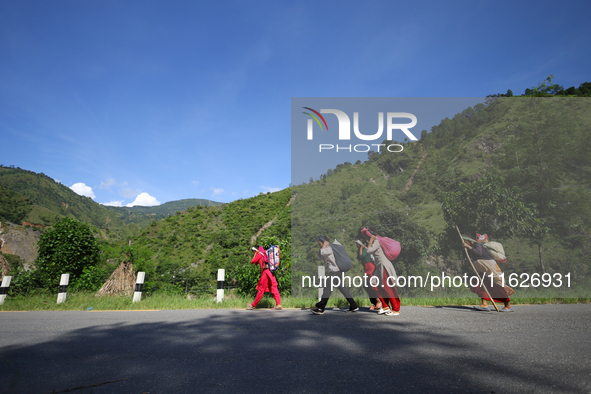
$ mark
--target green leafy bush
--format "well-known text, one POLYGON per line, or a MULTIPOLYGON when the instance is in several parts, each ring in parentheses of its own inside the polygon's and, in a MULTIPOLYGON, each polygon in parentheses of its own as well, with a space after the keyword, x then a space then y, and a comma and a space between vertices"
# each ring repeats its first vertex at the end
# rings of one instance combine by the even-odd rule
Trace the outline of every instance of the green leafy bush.
POLYGON ((16 296, 29 294, 39 288, 40 284, 39 278, 37 272, 32 270, 25 271, 22 267, 18 267, 11 271, 12 277, 9 289, 8 296, 16 296))
POLYGON ((89 224, 82 223, 70 218, 63 218, 52 228, 43 233, 38 244, 39 250, 36 264, 41 283, 46 287, 53 287, 58 286, 61 274, 70 273, 70 283, 74 284, 82 274, 85 268, 95 266, 99 260, 100 249, 89 224))
POLYGON ((107 269, 94 266, 90 266, 88 267, 84 267, 82 272, 80 276, 74 281, 71 287, 72 289, 81 290, 98 291, 101 287, 109 275, 109 271, 107 269))

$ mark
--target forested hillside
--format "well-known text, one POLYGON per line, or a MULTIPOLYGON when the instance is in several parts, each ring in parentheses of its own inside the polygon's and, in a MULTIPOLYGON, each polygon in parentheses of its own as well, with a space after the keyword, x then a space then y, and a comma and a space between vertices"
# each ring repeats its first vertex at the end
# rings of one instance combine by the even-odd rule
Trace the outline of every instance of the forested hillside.
POLYGON ((6 221, 16 223, 21 223, 33 209, 33 205, 31 201, 18 193, 11 190, 0 185, 0 221, 6 221))
POLYGON ((18 168, 12 168, 1 166, 0 171, 0 186, 10 190, 18 195, 28 199, 32 204, 31 210, 21 220, 46 226, 54 223, 61 217, 71 217, 81 221, 90 223, 98 228, 109 230, 124 227, 124 222, 110 210, 97 203, 88 197, 78 195, 65 185, 57 182, 43 173, 39 174, 18 168))
POLYGON ((289 286, 289 277, 291 208, 288 204, 291 198, 290 188, 279 192, 263 194, 252 198, 235 201, 231 203, 213 207, 195 206, 160 221, 154 221, 139 234, 131 238, 131 248, 127 248, 127 241, 123 241, 108 250, 105 257, 121 261, 129 251, 137 268, 146 271, 146 285, 148 289, 179 289, 214 285, 217 271, 220 267, 227 270, 226 277, 230 283, 245 275, 258 277, 259 273, 257 268, 250 265, 252 254, 250 248, 255 244, 263 244, 271 242, 282 245, 282 276, 287 282, 282 286, 285 291, 289 286))
MULTIPOLYGON (((511 262, 503 267, 509 272, 561 272, 571 271, 586 279, 591 265, 589 257, 591 213, 588 202, 591 195, 591 98, 529 98, 489 98, 487 103, 468 108, 451 119, 445 119, 428 134, 425 130, 420 141, 402 143, 404 151, 400 154, 371 152, 366 163, 342 163, 310 184, 293 187, 298 196, 293 209, 294 280, 303 273, 313 274, 317 265, 315 235, 326 234, 337 239, 347 247, 352 256, 355 252, 354 244, 360 226, 379 226, 392 237, 401 241, 403 252, 395 263, 399 274, 421 273, 433 267, 454 273, 465 270, 461 258, 457 232, 445 221, 442 205, 449 193, 455 193, 485 176, 490 176, 494 187, 513 193, 532 215, 529 233, 517 223, 511 237, 500 231, 502 225, 493 217, 482 229, 466 223, 466 232, 477 230, 507 244, 511 262), (535 221, 537 232, 532 230, 535 221)), ((503 196, 493 194, 492 189, 488 199, 502 200, 503 196)), ((460 203, 469 204, 462 196, 458 196, 460 203)))
POLYGON ((192 206, 216 206, 222 203, 201 199, 186 199, 168 202, 159 206, 151 207, 112 207, 104 206, 87 197, 79 195, 66 186, 43 174, 39 174, 18 168, 0 166, 0 221, 7 221, 17 224, 24 222, 45 226, 49 226, 55 223, 62 217, 70 217, 80 221, 89 223, 101 230, 106 238, 119 238, 128 237, 136 233, 153 221, 162 219, 179 211, 183 211, 192 206))
POLYGON ((143 228, 156 220, 160 220, 169 216, 186 210, 191 207, 202 206, 218 206, 224 204, 205 199, 183 199, 181 200, 171 201, 158 206, 148 207, 139 206, 129 207, 105 207, 119 217, 124 223, 137 225, 138 227, 143 228))

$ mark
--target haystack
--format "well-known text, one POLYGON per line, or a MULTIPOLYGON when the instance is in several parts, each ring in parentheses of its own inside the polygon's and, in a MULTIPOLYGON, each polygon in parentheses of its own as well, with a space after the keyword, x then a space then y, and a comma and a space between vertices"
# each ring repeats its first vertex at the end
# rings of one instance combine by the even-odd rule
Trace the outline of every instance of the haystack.
POLYGON ((11 268, 10 264, 8 262, 2 254, 1 252, 0 255, 0 271, 1 275, 0 276, 0 281, 4 276, 8 276, 10 274, 11 268))
POLYGON ((129 296, 134 292, 135 286, 135 275, 133 269, 132 262, 124 260, 117 268, 101 288, 94 296, 99 297, 106 295, 120 295, 129 296))

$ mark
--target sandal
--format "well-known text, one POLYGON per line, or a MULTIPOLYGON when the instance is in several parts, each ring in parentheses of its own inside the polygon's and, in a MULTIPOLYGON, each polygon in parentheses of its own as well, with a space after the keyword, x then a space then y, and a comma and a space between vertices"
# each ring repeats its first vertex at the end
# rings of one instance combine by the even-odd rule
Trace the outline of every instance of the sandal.
POLYGON ((250 310, 254 310, 257 308, 255 307, 251 304, 247 304, 247 305, 246 309, 250 310))
POLYGON ((280 306, 276 306, 272 309, 277 310, 281 310, 284 309, 280 306))
POLYGON ((380 308, 380 311, 379 309, 378 314, 384 314, 390 312, 390 308, 380 308))

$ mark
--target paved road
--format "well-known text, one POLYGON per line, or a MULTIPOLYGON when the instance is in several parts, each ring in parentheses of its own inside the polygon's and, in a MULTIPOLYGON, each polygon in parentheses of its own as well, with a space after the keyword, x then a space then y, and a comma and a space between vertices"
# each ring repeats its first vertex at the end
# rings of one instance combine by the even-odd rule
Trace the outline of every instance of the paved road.
POLYGON ((180 393, 213 392, 304 393, 308 392, 493 393, 591 393, 591 305, 565 305, 518 306, 516 313, 477 312, 465 307, 405 307, 399 317, 379 316, 368 311, 351 314, 332 310, 320 317, 303 310, 209 310, 130 312, 46 312, 0 313, 0 393, 46 393, 107 382, 111 382, 78 391, 84 393, 180 393))

